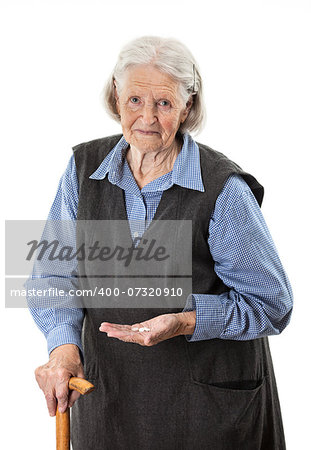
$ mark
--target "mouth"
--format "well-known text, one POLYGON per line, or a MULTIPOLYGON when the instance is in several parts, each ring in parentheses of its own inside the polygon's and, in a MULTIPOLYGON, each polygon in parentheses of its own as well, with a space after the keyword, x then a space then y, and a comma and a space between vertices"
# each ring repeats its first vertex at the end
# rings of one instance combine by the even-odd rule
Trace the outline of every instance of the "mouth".
POLYGON ((135 129, 134 131, 138 132, 140 134, 147 136, 151 136, 159 134, 158 132, 154 131, 147 130, 135 129))

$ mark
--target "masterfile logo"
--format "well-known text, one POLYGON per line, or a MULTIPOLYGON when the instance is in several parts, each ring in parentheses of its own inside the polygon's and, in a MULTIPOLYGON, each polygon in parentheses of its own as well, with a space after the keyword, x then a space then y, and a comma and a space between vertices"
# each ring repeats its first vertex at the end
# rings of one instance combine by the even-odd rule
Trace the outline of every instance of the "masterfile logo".
POLYGON ((183 307, 192 288, 192 221, 153 221, 147 226, 144 221, 6 221, 6 307, 30 306, 40 307, 183 307))

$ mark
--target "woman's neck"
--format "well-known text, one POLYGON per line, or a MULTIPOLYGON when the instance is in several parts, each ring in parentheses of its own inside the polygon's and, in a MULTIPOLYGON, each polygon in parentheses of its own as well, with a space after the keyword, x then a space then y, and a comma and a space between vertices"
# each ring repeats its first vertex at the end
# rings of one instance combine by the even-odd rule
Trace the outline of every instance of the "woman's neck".
POLYGON ((169 148, 164 150, 159 150, 152 152, 142 152, 131 145, 128 150, 126 156, 128 163, 135 179, 140 189, 151 181, 172 170, 176 159, 181 149, 181 145, 179 141, 175 140, 173 145, 169 148))

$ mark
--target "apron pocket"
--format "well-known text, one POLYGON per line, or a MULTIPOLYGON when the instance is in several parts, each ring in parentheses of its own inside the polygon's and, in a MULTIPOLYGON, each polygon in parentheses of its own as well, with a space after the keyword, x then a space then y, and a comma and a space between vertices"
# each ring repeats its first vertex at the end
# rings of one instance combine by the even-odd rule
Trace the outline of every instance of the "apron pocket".
POLYGON ((250 380, 226 383, 229 387, 225 387, 225 383, 220 383, 221 387, 215 384, 211 385, 203 385, 208 391, 208 396, 217 421, 219 424, 228 423, 235 427, 239 427, 243 424, 251 426, 260 418, 263 412, 265 393, 264 384, 265 386, 266 376, 262 380, 250 380), (243 389, 237 388, 232 388, 232 386, 243 386, 243 389))
MULTIPOLYGON (((228 383, 226 388, 222 382, 222 387, 193 381, 189 382, 189 395, 187 403, 192 414, 189 414, 189 421, 193 414, 196 423, 191 422, 188 432, 193 434, 187 443, 189 448, 197 449, 206 448, 228 450, 258 450, 263 448, 262 442, 270 442, 265 436, 270 434, 269 428, 273 427, 273 423, 268 424, 266 415, 267 377, 256 380, 248 380, 244 387, 256 387, 252 389, 235 389, 231 386, 240 386, 240 380, 236 383, 228 383)), ((278 447, 267 446, 267 450, 278 447)))

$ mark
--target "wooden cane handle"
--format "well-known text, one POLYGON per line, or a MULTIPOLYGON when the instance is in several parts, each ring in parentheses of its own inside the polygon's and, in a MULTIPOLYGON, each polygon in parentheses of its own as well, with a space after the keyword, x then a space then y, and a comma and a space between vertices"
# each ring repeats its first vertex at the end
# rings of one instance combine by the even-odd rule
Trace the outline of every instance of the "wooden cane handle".
MULTIPOLYGON (((56 450, 70 450, 70 412, 69 408, 63 413, 59 413, 57 405, 56 416, 56 450)), ((96 388, 91 383, 84 379, 76 377, 72 377, 69 381, 69 389, 78 391, 80 394, 84 395, 91 392, 96 388)))
POLYGON ((91 392, 95 389, 94 385, 92 384, 88 381, 84 379, 76 377, 72 377, 69 381, 69 389, 78 391, 79 393, 83 395, 87 394, 91 392))

